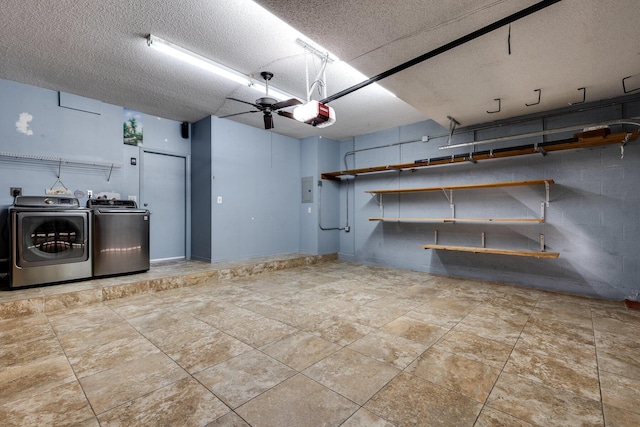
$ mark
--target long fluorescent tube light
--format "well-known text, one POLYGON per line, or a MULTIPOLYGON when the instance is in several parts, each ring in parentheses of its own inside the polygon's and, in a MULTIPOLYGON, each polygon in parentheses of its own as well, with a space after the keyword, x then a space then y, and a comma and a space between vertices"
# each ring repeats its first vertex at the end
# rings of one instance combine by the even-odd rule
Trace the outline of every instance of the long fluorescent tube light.
MULTIPOLYGON (((170 56, 185 62, 242 85, 250 87, 264 94, 266 90, 265 85, 237 71, 218 63, 198 54, 156 36, 150 35, 147 38, 147 45, 170 56)), ((295 96, 274 88, 273 86, 269 85, 269 96, 282 100, 295 98, 295 96)))

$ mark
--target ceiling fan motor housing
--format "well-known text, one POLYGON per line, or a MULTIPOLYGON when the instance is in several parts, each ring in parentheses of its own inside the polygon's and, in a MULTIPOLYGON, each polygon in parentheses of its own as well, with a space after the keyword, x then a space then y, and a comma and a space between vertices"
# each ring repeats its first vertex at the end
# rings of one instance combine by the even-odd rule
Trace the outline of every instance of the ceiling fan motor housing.
POLYGON ((278 102, 276 99, 269 97, 263 97, 256 100, 255 103, 265 108, 269 108, 270 107, 278 102))

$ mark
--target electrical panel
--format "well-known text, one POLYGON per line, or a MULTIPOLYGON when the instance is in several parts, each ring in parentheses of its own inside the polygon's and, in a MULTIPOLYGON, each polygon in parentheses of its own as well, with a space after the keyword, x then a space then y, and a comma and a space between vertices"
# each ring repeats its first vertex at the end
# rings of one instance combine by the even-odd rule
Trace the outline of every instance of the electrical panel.
POLYGON ((302 203, 313 203, 313 184, 314 180, 312 176, 307 177, 303 177, 301 186, 302 190, 301 199, 302 203))

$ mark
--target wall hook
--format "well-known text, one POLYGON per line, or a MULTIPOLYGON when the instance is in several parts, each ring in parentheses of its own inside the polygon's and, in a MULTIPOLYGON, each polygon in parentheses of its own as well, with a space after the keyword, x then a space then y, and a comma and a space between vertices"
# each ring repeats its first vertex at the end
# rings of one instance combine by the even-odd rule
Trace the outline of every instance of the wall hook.
POLYGON ((501 111, 501 99, 499 98, 497 98, 493 100, 498 102, 498 109, 494 111, 491 111, 487 110, 487 113, 492 114, 497 113, 501 111))
POLYGON ((528 106, 532 106, 540 104, 541 100, 541 89, 536 89, 533 91, 538 93, 538 98, 537 102, 529 104, 527 103, 525 103, 525 106, 530 107, 528 106))
POLYGON ((640 87, 634 88, 636 89, 627 90, 626 88, 625 81, 634 76, 628 76, 622 79, 623 90, 625 94, 626 94, 640 90, 640 87))
POLYGON ((577 89, 578 91, 582 91, 582 96, 583 94, 582 101, 579 102, 569 103, 569 105, 577 105, 585 102, 586 100, 586 87, 582 87, 577 89))

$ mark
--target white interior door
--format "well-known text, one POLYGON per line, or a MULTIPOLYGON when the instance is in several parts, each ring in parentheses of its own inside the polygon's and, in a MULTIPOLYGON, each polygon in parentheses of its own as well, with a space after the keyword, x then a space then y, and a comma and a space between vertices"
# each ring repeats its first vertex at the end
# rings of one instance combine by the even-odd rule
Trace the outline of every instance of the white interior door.
POLYGON ((143 185, 141 195, 141 206, 151 211, 150 232, 150 259, 155 260, 186 258, 186 212, 187 170, 186 157, 147 151, 143 151, 143 185))

